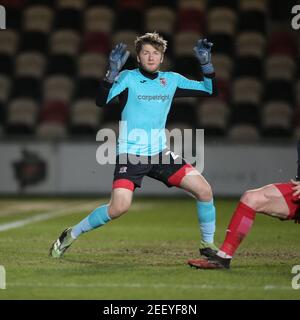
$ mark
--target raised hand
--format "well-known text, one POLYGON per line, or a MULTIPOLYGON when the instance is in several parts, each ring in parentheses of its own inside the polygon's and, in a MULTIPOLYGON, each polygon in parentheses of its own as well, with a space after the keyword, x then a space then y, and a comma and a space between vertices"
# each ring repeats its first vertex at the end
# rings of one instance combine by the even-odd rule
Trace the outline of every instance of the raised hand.
POLYGON ((111 52, 109 58, 109 69, 107 73, 106 78, 109 82, 113 82, 126 62, 130 54, 130 52, 125 48, 127 48, 126 44, 120 43, 115 46, 115 47, 111 52))
POLYGON ((207 39, 202 39, 198 40, 197 44, 193 49, 195 54, 201 65, 204 74, 214 73, 214 69, 213 66, 211 62, 211 49, 213 45, 214 44, 210 42, 209 43, 207 39))

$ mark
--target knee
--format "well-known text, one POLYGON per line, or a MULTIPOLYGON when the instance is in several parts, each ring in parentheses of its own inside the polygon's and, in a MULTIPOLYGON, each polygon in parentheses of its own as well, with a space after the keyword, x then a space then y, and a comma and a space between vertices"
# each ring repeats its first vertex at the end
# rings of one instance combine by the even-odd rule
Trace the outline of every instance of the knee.
POLYGON ((249 190, 250 191, 246 191, 242 196, 240 200, 242 202, 257 212, 259 212, 261 209, 263 205, 263 197, 260 193, 259 191, 249 190))
POLYGON ((112 218, 110 219, 114 219, 119 217, 128 211, 130 207, 131 203, 131 202, 125 199, 121 200, 120 200, 116 203, 111 204, 109 208, 109 216, 112 218))
POLYGON ((211 201, 213 197, 213 194, 211 186, 207 183, 207 184, 196 192, 196 196, 197 200, 202 201, 211 201))

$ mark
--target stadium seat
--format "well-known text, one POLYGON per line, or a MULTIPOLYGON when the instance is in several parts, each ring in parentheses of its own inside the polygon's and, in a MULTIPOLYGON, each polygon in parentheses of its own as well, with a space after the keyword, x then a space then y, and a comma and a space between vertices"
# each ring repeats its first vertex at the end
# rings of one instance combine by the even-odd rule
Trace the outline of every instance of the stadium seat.
POLYGON ((6 102, 2 102, 0 99, 0 124, 1 130, 3 129, 3 125, 6 121, 7 107, 6 102))
MULTIPOLYGON (((7 101, 10 95, 11 85, 11 81, 9 77, 4 75, 0 75, 0 103, 2 103, 7 101)), ((1 105, 0 108, 2 107, 1 105)))
POLYGON ((82 29, 82 23, 81 10, 76 9, 72 8, 63 8, 60 10, 56 11, 55 20, 55 28, 58 29, 70 29, 74 31, 80 32, 82 29))
POLYGON ((169 34, 161 32, 159 32, 159 35, 164 38, 163 39, 167 41, 167 49, 166 54, 171 57, 173 57, 174 51, 174 38, 173 34, 169 34))
POLYGON ((264 34, 266 33, 266 24, 267 20, 266 15, 264 12, 257 10, 248 10, 240 12, 239 17, 239 28, 240 32, 247 31, 251 31, 258 32, 264 34))
POLYGON ((231 108, 230 121, 231 124, 250 124, 259 127, 260 125, 260 113, 257 104, 250 103, 246 103, 242 102, 244 103, 237 103, 233 104, 231 108))
POLYGON ((11 76, 14 72, 14 63, 13 56, 11 55, 4 54, 0 54, 0 74, 4 74, 9 75, 11 76))
POLYGON ((66 55, 54 55, 48 58, 47 75, 63 74, 67 76, 74 77, 75 75, 77 70, 76 65, 76 61, 73 57, 66 55))
POLYGON ((95 52, 99 53, 108 54, 110 50, 110 40, 109 36, 105 33, 101 32, 89 32, 85 34, 84 35, 82 45, 82 51, 87 52, 95 52))
POLYGON ((178 1, 170 0, 148 0, 148 6, 150 7, 161 6, 173 8, 176 7, 177 3, 176 2, 178 1))
POLYGON ((300 128, 300 103, 299 105, 297 101, 297 106, 294 110, 293 121, 292 121, 294 126, 298 128, 300 128))
POLYGON ((229 56, 233 56, 234 52, 234 38, 230 35, 226 33, 212 33, 208 35, 209 42, 210 41, 214 43, 214 53, 224 54, 229 56))
POLYGON ((298 54, 298 58, 300 55, 300 39, 298 36, 298 43, 295 45, 299 48, 297 48, 298 54))
MULTIPOLYGON (((49 7, 55 7, 56 3, 56 0, 43 0, 43 4, 49 7)), ((42 1, 38 0, 30 0, 30 5, 40 5, 40 2, 42 1)), ((28 0, 23 0, 26 2, 28 2, 28 0)), ((9 1, 11 0, 7 0, 9 1)))
POLYGON ((128 30, 138 31, 143 29, 144 20, 144 16, 142 12, 140 10, 126 9, 128 10, 124 9, 117 12, 116 20, 115 25, 115 29, 120 31, 125 29, 128 30))
MULTIPOLYGON (((198 98, 196 97, 182 97, 178 98, 175 98, 174 103, 174 105, 178 105, 180 108, 186 106, 186 108, 190 109, 192 113, 194 113, 194 109, 197 108, 198 102, 198 98)), ((193 115, 193 119, 195 120, 195 118, 193 115)))
POLYGON ((102 33, 110 34, 113 29, 115 18, 115 12, 111 9, 105 6, 93 6, 95 7, 88 8, 84 13, 84 28, 85 32, 104 32, 102 33))
POLYGON ((44 141, 60 141, 66 138, 67 136, 67 130, 65 125, 60 123, 52 122, 43 122, 38 125, 36 129, 36 137, 41 140, 44 141))
POLYGON ((10 29, 18 31, 21 30, 22 22, 22 12, 21 8, 17 8, 9 6, 8 7, 4 5, 6 13, 6 29, 10 30, 10 29))
POLYGON ((23 33, 22 38, 21 50, 26 51, 37 51, 41 52, 45 54, 48 52, 48 37, 45 33, 41 32, 32 31, 23 33))
POLYGON ((297 55, 297 44, 294 35, 289 31, 276 31, 278 32, 273 32, 269 37, 268 44, 268 48, 267 50, 269 55, 277 54, 281 54, 290 55, 290 56, 295 58, 297 55))
POLYGON ((298 106, 299 105, 300 107, 300 79, 299 79, 296 84, 294 90, 295 88, 295 100, 298 106))
POLYGON ((230 80, 232 75, 233 62, 232 61, 231 57, 227 55, 217 53, 217 54, 212 55, 212 59, 216 74, 218 79, 230 80))
POLYGON ((240 11, 244 11, 251 10, 260 11, 266 13, 268 10, 269 9, 267 0, 239 0, 239 7, 240 11))
POLYGON ((269 14, 272 20, 276 23, 285 23, 285 22, 290 20, 291 16, 291 14, 292 2, 290 1, 272 0, 272 4, 269 9, 271 9, 270 10, 269 14))
POLYGON ((23 16, 23 30, 28 31, 35 31, 40 32, 49 33, 52 27, 52 24, 54 16, 53 10, 43 4, 41 5, 31 6, 26 9, 23 16))
POLYGON ((124 31, 119 31, 114 33, 112 39, 112 47, 121 42, 126 43, 127 45, 127 50, 129 50, 131 54, 131 55, 135 56, 136 54, 134 42, 136 39, 138 35, 139 34, 135 31, 129 30, 122 30, 124 31))
POLYGON ((200 33, 193 31, 182 31, 177 33, 174 37, 174 53, 175 57, 186 56, 194 56, 193 49, 200 37, 200 33))
POLYGON ((239 56, 235 61, 235 75, 236 77, 245 76, 250 76, 254 77, 261 78, 263 74, 262 67, 263 69, 263 62, 261 59, 254 56, 239 56))
POLYGON ((208 1, 207 2, 208 8, 211 9, 217 7, 228 7, 234 10, 238 9, 237 8, 237 5, 239 0, 210 0, 208 1))
POLYGON ((30 98, 37 100, 40 99, 41 95, 40 80, 33 77, 24 76, 20 77, 19 77, 14 80, 12 96, 15 98, 19 98, 23 97, 30 98))
POLYGON ((182 9, 193 9, 201 11, 204 11, 206 8, 206 0, 179 0, 178 2, 178 6, 179 10, 182 9))
POLYGON ((63 125, 66 125, 68 120, 69 112, 69 105, 61 101, 53 100, 47 100, 43 105, 40 112, 40 123, 59 123, 63 125))
POLYGON ((173 60, 171 59, 166 55, 164 57, 163 63, 161 65, 160 70, 163 71, 169 71, 173 69, 173 60))
POLYGON ((23 8, 26 4, 27 0, 1 0, 1 5, 2 5, 8 8, 14 8, 19 9, 23 8))
POLYGON ((13 30, 9 30, 7 29, 5 30, 1 30, 0 35, 0 54, 14 55, 17 51, 19 43, 19 36, 17 32, 13 30))
POLYGON ((240 78, 236 78, 234 82, 233 81, 232 96, 232 101, 235 103, 251 103, 258 106, 262 100, 263 86, 261 82, 258 78, 247 77, 244 77, 240 78))
POLYGON ((262 132, 265 137, 290 137, 292 134, 292 126, 291 128, 292 120, 292 116, 293 114, 291 106, 287 103, 279 101, 273 101, 268 103, 263 107, 262 114, 262 132))
POLYGON ((38 112, 38 108, 37 104, 33 99, 25 98, 13 99, 8 106, 8 109, 6 125, 6 133, 11 134, 32 134, 34 133, 38 112))
POLYGON ((101 120, 101 115, 104 109, 96 107, 94 99, 83 99, 81 100, 77 100, 73 105, 71 110, 70 119, 70 123, 71 127, 70 130, 72 134, 95 134, 100 126, 99 124, 101 120))
POLYGON ((292 57, 288 55, 277 54, 273 54, 275 55, 268 56, 265 65, 265 78, 268 80, 272 80, 279 79, 291 81, 293 80, 295 73, 296 66, 294 61, 292 57))
POLYGON ((78 60, 78 73, 79 77, 84 78, 94 78, 99 80, 100 79, 104 77, 107 70, 108 64, 108 58, 105 56, 101 54, 91 53, 86 53, 82 55, 81 55, 79 59, 78 60))
POLYGON ((175 16, 175 15, 174 11, 167 7, 163 7, 159 6, 160 7, 155 7, 149 8, 145 14, 145 29, 149 31, 155 30, 158 32, 167 34, 172 35, 174 30, 175 16))
POLYGON ((177 16, 177 30, 180 31, 191 31, 198 32, 203 34, 204 33, 205 25, 205 20, 206 16, 205 16, 204 12, 198 10, 192 9, 180 9, 177 16))
POLYGON ((265 101, 279 100, 284 101, 291 103, 295 102, 294 101, 293 89, 293 85, 291 81, 281 80, 270 80, 272 81, 267 81, 265 85, 265 101))
POLYGON ((66 103, 68 103, 72 97, 73 93, 73 82, 70 78, 63 75, 54 75, 45 79, 44 82, 43 94, 44 100, 57 100, 66 103))
MULTIPOLYGON (((116 4, 117 0, 101 0, 101 6, 104 6, 109 8, 114 9, 116 8, 116 4)), ((99 5, 99 0, 86 0, 86 6, 89 7, 94 7, 99 5)))
POLYGON ((254 56, 259 58, 263 58, 265 54, 265 50, 266 42, 265 36, 261 33, 255 32, 249 31, 251 32, 245 31, 247 32, 242 32, 237 35, 236 42, 236 52, 238 56, 254 56))
POLYGON ((177 122, 179 118, 180 120, 189 124, 189 127, 194 126, 196 125, 195 120, 196 117, 195 110, 197 103, 197 98, 191 97, 187 97, 183 98, 176 98, 173 103, 168 116, 168 122, 177 122))
POLYGON ((212 136, 221 136, 225 135, 227 127, 229 112, 227 105, 221 99, 215 98, 210 98, 204 100, 200 102, 196 109, 197 117, 197 127, 203 128, 205 131, 205 135, 212 136))
POLYGON ((260 134, 259 131, 255 125, 247 124, 237 124, 233 126, 228 130, 228 137, 229 141, 237 143, 249 143, 258 142, 260 138, 260 134))
POLYGON ((129 69, 129 70, 134 69, 138 67, 138 63, 137 62, 136 57, 135 55, 131 55, 126 62, 122 69, 122 70, 129 69))
POLYGON ((146 1, 148 0, 117 0, 117 9, 120 10, 125 10, 130 9, 143 11, 144 7, 145 9, 146 1))
POLYGON ((227 102, 230 100, 231 92, 231 85, 230 81, 223 79, 219 78, 217 79, 218 97, 221 99, 226 102, 227 102))
POLYGON ((187 77, 188 78, 200 80, 200 78, 202 78, 201 68, 199 62, 196 57, 190 56, 182 56, 174 60, 175 64, 175 71, 187 77))
POLYGON ((57 0, 57 8, 61 9, 64 8, 80 10, 84 9, 86 0, 57 0))
POLYGON ((294 133, 293 137, 295 140, 299 140, 300 138, 300 126, 296 126, 294 129, 294 133))
POLYGON ((46 60, 44 55, 40 53, 35 51, 31 52, 27 51, 28 52, 20 53, 16 58, 16 70, 15 74, 18 76, 25 76, 37 78, 41 78, 43 76, 45 69, 46 64, 46 60))
POLYGON ((86 98, 95 99, 97 90, 99 86, 99 80, 94 78, 79 78, 77 81, 76 85, 75 89, 76 88, 74 93, 76 98, 79 99, 86 98))
POLYGON ((225 33, 230 35, 233 36, 235 32, 237 20, 237 16, 234 10, 231 9, 227 7, 217 7, 210 10, 208 15, 207 30, 210 34, 219 33, 225 33))
POLYGON ((50 46, 50 52, 53 54, 66 54, 74 56, 77 55, 77 54, 79 50, 80 38, 78 33, 74 31, 66 30, 58 30, 60 31, 56 31, 51 35, 50 46))

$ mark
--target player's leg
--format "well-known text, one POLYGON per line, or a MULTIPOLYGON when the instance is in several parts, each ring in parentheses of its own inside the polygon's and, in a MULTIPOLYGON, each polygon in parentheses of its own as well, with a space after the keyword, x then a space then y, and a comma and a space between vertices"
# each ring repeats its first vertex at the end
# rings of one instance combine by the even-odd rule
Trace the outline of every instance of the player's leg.
POLYGON ((118 188, 113 189, 110 202, 98 207, 94 210, 84 219, 74 226, 63 231, 59 238, 53 243, 50 249, 50 256, 57 258, 61 257, 64 253, 79 236, 84 233, 95 229, 100 227, 104 225, 110 221, 119 217, 126 212, 127 212, 132 202, 133 190, 124 188, 118 188))
POLYGON ((208 256, 217 252, 218 248, 214 245, 213 240, 215 229, 215 209, 212 198, 212 191, 210 186, 204 178, 194 167, 189 164, 182 158, 167 149, 162 152, 159 157, 160 161, 159 164, 154 164, 147 175, 166 184, 169 187, 175 186, 183 189, 194 196, 197 200, 197 209, 202 239, 200 245, 201 254, 208 256))
POLYGON ((292 190, 285 184, 280 184, 282 190, 278 189, 278 185, 271 184, 255 190, 250 190, 244 193, 232 217, 227 230, 225 239, 216 256, 211 261, 195 260, 190 260, 189 264, 196 267, 208 269, 215 268, 229 268, 231 259, 243 240, 250 231, 254 221, 257 212, 277 217, 281 219, 287 219, 291 213, 286 196, 282 191, 286 186, 288 188, 284 190, 292 190))
POLYGON ((148 170, 148 166, 140 164, 132 164, 128 159, 126 154, 123 154, 121 159, 119 154, 116 159, 116 163, 114 175, 113 189, 110 202, 99 207, 92 211, 87 217, 71 228, 67 228, 61 235, 52 245, 50 249, 50 255, 53 257, 61 257, 66 249, 78 238, 81 234, 100 227, 106 224, 112 219, 118 218, 128 210, 131 204, 134 191, 136 187, 140 187, 143 177, 148 170), (124 162, 123 160, 128 160, 124 162))
POLYGON ((111 195, 111 199, 109 203, 101 206, 92 211, 88 216, 79 223, 73 227, 72 226, 71 236, 76 239, 83 233, 84 233, 102 226, 107 223, 111 220, 119 217, 123 214, 127 212, 130 206, 132 201, 133 191, 125 188, 114 188, 111 195))
POLYGON ((290 212, 288 205, 281 191, 274 185, 272 184, 254 190, 250 190, 244 193, 232 217, 227 230, 225 240, 220 248, 218 255, 222 256, 225 258, 232 258, 232 257, 244 238, 245 238, 250 231, 255 219, 256 213, 261 213, 275 217, 285 219, 289 216, 290 212))
POLYGON ((185 190, 193 195, 196 199, 197 216, 201 233, 200 254, 202 255, 209 256, 213 255, 217 252, 218 248, 214 244, 215 225, 216 217, 216 212, 213 200, 213 193, 210 185, 204 177, 194 168, 190 171, 183 177, 183 178, 179 185, 179 187, 185 190))
POLYGON ((287 219, 290 214, 290 210, 287 202, 284 193, 280 190, 281 186, 288 186, 288 184, 270 184, 258 189, 250 190, 244 193, 240 201, 258 213, 262 213, 268 215, 282 219, 287 219))

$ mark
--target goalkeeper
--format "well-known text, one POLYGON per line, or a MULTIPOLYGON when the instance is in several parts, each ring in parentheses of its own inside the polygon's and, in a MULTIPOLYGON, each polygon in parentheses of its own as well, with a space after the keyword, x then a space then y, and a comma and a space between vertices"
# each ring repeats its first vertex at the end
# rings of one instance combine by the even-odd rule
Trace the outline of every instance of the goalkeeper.
POLYGON ((109 69, 105 78, 101 83, 96 99, 96 104, 101 107, 110 104, 114 97, 118 97, 123 110, 121 116, 122 123, 126 123, 126 128, 121 125, 117 148, 117 154, 111 198, 110 202, 97 208, 75 226, 66 229, 54 243, 50 249, 50 255, 55 258, 61 257, 65 251, 81 234, 97 228, 122 215, 130 208, 135 188, 140 187, 144 176, 148 176, 162 182, 169 187, 175 186, 185 190, 196 198, 196 209, 201 232, 200 253, 205 256, 211 256, 217 252, 217 248, 214 244, 215 220, 215 211, 212 190, 209 184, 199 172, 182 158, 176 155, 168 149, 164 132, 167 117, 174 97, 208 97, 216 95, 216 87, 214 70, 211 60, 211 48, 213 44, 205 40, 199 40, 194 48, 194 52, 200 63, 203 75, 203 81, 190 80, 175 72, 163 72, 159 71, 167 46, 167 42, 155 32, 146 34, 136 39, 135 43, 137 55, 138 68, 131 70, 121 70, 129 56, 125 43, 118 44, 112 51, 109 57, 109 69), (142 130, 147 134, 139 137, 138 141, 130 133, 135 130, 142 130), (130 154, 140 157, 141 163, 131 163, 130 154), (160 134, 152 134, 154 129, 160 134), (123 164, 124 156, 127 161, 123 164))

